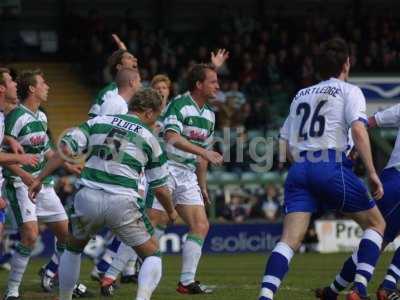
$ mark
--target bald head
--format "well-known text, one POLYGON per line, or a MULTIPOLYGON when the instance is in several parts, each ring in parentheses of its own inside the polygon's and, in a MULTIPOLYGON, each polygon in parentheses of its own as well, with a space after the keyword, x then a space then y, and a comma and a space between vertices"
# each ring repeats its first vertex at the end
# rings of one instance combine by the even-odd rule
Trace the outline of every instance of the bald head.
POLYGON ((137 69, 127 68, 121 68, 123 69, 119 70, 116 76, 115 81, 117 85, 118 89, 125 88, 126 88, 132 85, 132 82, 140 82, 140 77, 139 73, 137 69))

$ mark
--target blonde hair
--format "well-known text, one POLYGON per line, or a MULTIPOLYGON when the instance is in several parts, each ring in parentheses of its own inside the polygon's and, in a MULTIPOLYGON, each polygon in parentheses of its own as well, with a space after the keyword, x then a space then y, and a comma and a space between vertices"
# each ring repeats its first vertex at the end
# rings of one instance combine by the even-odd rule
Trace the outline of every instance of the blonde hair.
POLYGON ((170 88, 171 84, 171 81, 168 76, 167 76, 163 74, 156 74, 152 79, 151 83, 151 87, 153 87, 160 82, 165 82, 168 88, 170 88))

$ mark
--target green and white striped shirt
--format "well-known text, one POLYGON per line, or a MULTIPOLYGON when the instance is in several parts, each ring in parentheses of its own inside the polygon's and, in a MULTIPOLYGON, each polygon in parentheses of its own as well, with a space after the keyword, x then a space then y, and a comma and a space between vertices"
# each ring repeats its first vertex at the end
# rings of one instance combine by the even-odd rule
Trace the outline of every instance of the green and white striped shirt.
POLYGON ((95 189, 100 189, 113 194, 123 194, 138 197, 138 183, 140 174, 144 167, 146 178, 151 188, 166 185, 168 174, 166 163, 166 157, 152 131, 142 123, 136 115, 98 116, 69 131, 62 139, 74 155, 87 154, 85 166, 77 183, 95 189))
MULTIPOLYGON (((169 105, 164 118, 164 132, 171 130, 180 134, 190 142, 204 148, 210 148, 213 138, 215 123, 215 114, 208 104, 205 104, 201 109, 196 103, 189 92, 186 93, 175 98, 169 105)), ((179 166, 193 170, 195 170, 197 162, 197 156, 193 154, 181 150, 167 143, 165 148, 168 158, 170 164, 179 166)))
POLYGON ((109 98, 116 97, 114 96, 118 95, 118 90, 117 86, 115 82, 111 82, 102 89, 99 92, 96 96, 90 109, 88 115, 91 117, 95 117, 102 114, 100 112, 101 110, 101 105, 109 98))
MULTIPOLYGON (((31 154, 37 154, 39 157, 39 163, 35 166, 21 166, 24 170, 34 175, 38 175, 44 167, 46 163, 45 155, 47 151, 51 150, 51 146, 47 131, 48 126, 46 114, 39 110, 37 112, 33 112, 23 105, 21 104, 12 110, 5 118, 5 134, 14 138, 20 143, 26 153, 31 154)), ((6 179, 13 181, 15 186, 23 184, 20 178, 7 169, 5 168, 3 172, 6 179)), ((47 177, 43 184, 53 184, 52 177, 47 177)))

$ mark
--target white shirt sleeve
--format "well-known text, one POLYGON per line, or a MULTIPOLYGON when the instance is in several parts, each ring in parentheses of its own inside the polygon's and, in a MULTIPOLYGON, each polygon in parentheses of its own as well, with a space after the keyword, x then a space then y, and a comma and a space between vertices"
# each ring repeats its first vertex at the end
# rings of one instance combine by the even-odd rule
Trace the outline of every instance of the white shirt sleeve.
POLYGON ((379 127, 399 127, 400 125, 400 104, 398 104, 376 113, 375 115, 375 119, 379 127))
POLYGON ((359 87, 354 86, 349 93, 345 102, 345 121, 350 128, 354 121, 361 121, 367 124, 366 105, 366 101, 364 95, 359 87))
POLYGON ((284 124, 280 130, 280 138, 285 140, 289 140, 290 128, 290 114, 285 121, 284 124))

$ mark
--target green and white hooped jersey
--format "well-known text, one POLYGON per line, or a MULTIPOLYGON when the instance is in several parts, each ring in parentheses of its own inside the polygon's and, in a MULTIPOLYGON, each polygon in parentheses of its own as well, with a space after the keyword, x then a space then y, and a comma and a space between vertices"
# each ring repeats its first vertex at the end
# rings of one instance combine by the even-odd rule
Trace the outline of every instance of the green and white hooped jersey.
MULTIPOLYGON (((215 114, 208 104, 205 104, 201 109, 196 103, 189 92, 188 92, 173 99, 169 105, 164 117, 164 132, 171 130, 180 134, 190 142, 204 148, 209 148, 212 142, 215 124, 215 114)), ((194 171, 197 163, 197 156, 191 153, 186 152, 179 149, 170 144, 166 144, 165 148, 168 158, 170 164, 190 169, 194 171)))
POLYGON ((128 114, 129 115, 100 116, 89 120, 78 127, 71 130, 65 134, 62 140, 74 155, 80 155, 84 153, 88 155, 84 168, 78 180, 78 184, 95 189, 101 189, 112 194, 123 194, 140 198, 138 191, 138 184, 141 171, 144 169, 146 178, 151 188, 166 185, 168 174, 165 155, 159 143, 150 129, 143 124, 137 116, 128 114))
MULTIPOLYGON (((30 111, 28 108, 21 104, 12 110, 5 118, 5 134, 14 138, 20 143, 26 153, 31 154, 35 154, 39 156, 39 162, 35 167, 23 165, 23 169, 36 177, 44 167, 46 163, 45 155, 47 151, 51 150, 51 146, 47 131, 48 126, 46 114, 39 110, 35 112, 30 111)), ((5 178, 12 181, 15 187, 23 184, 21 179, 5 168, 3 171, 5 178)), ((46 184, 54 184, 52 177, 47 177, 43 183, 46 184)))
POLYGON ((89 111, 88 115, 91 117, 95 117, 102 114, 100 112, 101 110, 101 105, 109 98, 116 97, 114 96, 118 95, 118 90, 117 86, 115 82, 111 82, 98 92, 89 111))

